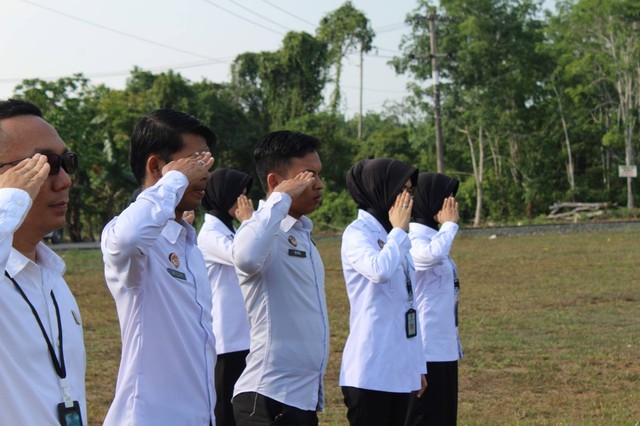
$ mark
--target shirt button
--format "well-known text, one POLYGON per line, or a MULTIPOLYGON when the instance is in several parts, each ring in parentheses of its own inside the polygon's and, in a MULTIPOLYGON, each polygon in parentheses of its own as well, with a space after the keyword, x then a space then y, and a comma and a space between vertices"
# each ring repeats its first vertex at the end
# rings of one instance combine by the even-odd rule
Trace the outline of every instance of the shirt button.
POLYGON ((25 205, 23 204, 25 204, 23 200, 18 200, 17 205, 21 207, 25 205))

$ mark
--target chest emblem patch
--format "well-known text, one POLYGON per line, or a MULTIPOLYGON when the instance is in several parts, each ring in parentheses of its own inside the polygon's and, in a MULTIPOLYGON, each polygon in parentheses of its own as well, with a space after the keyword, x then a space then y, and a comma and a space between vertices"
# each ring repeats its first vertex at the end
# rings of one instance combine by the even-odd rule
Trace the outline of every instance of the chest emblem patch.
POLYGON ((288 238, 289 243, 294 247, 297 247, 297 242, 296 238, 292 235, 291 234, 288 238))
POLYGON ((384 248, 385 243, 381 240, 379 238, 377 242, 378 244, 381 249, 384 248))
POLYGON ((177 254, 175 253, 171 253, 169 256, 169 260, 174 266, 174 267, 178 268, 180 264, 180 260, 177 254))

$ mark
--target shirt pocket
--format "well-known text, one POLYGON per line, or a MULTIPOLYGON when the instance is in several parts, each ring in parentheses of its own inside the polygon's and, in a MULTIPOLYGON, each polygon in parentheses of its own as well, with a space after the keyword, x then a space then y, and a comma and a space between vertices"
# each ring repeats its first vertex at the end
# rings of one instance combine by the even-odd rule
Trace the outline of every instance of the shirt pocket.
POLYGON ((435 293, 443 293, 449 291, 453 284, 453 278, 451 269, 446 266, 447 265, 441 263, 433 267, 429 272, 428 277, 429 285, 426 286, 428 292, 435 293))

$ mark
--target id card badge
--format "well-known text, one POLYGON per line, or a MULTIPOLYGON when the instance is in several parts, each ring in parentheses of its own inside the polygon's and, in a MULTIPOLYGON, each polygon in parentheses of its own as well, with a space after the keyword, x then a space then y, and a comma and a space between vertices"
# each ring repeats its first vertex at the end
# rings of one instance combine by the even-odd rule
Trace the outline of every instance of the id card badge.
POLYGON ((64 403, 58 404, 58 409, 59 419, 61 426, 83 426, 82 418, 80 409, 78 401, 74 401, 72 407, 66 407, 64 403))
POLYGON ((411 339, 417 335, 417 321, 416 310, 412 308, 407 311, 405 315, 405 319, 406 337, 411 339))

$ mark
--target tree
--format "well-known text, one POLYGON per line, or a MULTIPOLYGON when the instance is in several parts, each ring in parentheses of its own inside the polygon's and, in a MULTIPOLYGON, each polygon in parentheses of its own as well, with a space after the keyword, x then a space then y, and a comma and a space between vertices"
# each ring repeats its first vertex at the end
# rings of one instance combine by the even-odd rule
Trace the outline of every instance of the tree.
MULTIPOLYGON (((640 42, 637 35, 640 30, 640 4, 627 0, 582 0, 574 4, 565 1, 560 4, 561 15, 558 19, 566 25, 561 33, 567 46, 579 59, 570 62, 573 66, 588 70, 593 77, 587 84, 587 91, 591 87, 598 87, 600 92, 605 94, 602 104, 597 109, 610 108, 613 113, 612 122, 608 123, 606 133, 602 141, 606 143, 617 140, 619 134, 624 143, 624 162, 627 166, 632 165, 635 160, 634 138, 638 124, 638 111, 640 107, 640 42)), ((627 177, 627 208, 634 209, 634 200, 632 179, 627 177)))
POLYGON ((232 68, 232 84, 235 89, 240 103, 247 112, 259 114, 266 127, 273 129, 280 128, 289 120, 316 112, 322 100, 322 92, 326 83, 327 52, 326 45, 307 33, 301 32, 288 32, 284 38, 282 47, 277 52, 263 52, 256 54, 241 54, 234 61, 232 68))
MULTIPOLYGON (((340 101, 340 82, 342 71, 342 60, 350 53, 358 51, 360 55, 361 79, 360 84, 362 92, 362 80, 363 54, 372 50, 372 42, 375 35, 369 21, 363 13, 354 7, 350 1, 346 1, 342 6, 321 19, 317 32, 317 38, 327 44, 329 59, 333 64, 335 71, 335 84, 330 103, 330 111, 336 115, 340 101)), ((362 116, 362 98, 360 104, 360 116, 362 116)), ((359 139, 361 138, 361 124, 360 126, 359 139)))

